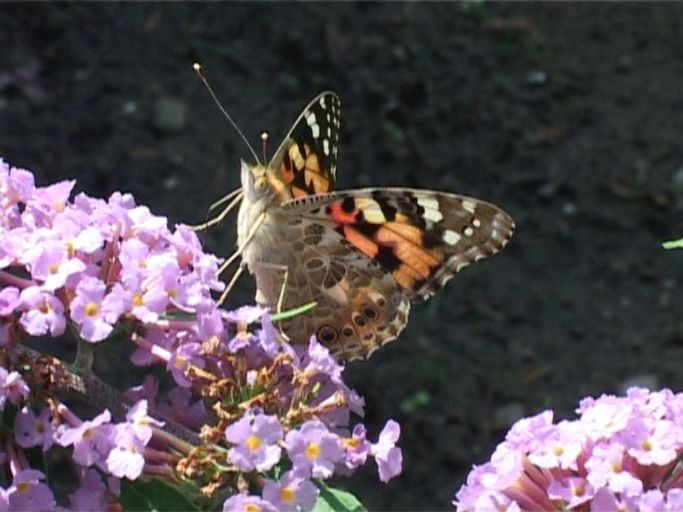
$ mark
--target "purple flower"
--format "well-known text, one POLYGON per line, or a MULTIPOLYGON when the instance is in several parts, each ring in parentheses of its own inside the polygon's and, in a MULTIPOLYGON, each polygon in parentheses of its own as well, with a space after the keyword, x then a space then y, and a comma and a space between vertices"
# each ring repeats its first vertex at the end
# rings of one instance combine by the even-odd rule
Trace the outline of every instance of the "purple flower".
POLYGON ((190 365, 202 368, 204 367, 204 361, 199 355, 202 349, 199 343, 191 342, 180 345, 173 353, 167 364, 167 368, 171 373, 177 384, 182 387, 191 387, 191 382, 186 375, 186 373, 190 365))
POLYGON ((21 303, 19 290, 15 287, 7 287, 0 290, 0 316, 8 316, 14 312, 21 303))
POLYGON ((316 486, 308 480, 298 476, 294 471, 289 471, 282 476, 279 481, 266 480, 263 490, 263 498, 275 506, 279 511, 286 512, 294 512, 298 510, 308 511, 314 509, 318 494, 318 490, 316 486))
POLYGON ((400 425, 393 420, 389 420, 386 424, 379 436, 379 441, 371 446, 371 453, 374 457, 377 463, 379 472, 380 480, 385 483, 402 472, 402 454, 400 449, 395 446, 400 436, 400 425))
POLYGON ((31 409, 24 407, 17 415, 15 419, 15 437, 18 445, 24 448, 29 448, 35 446, 42 445, 43 451, 47 451, 53 444, 53 439, 54 429, 52 425, 52 416, 49 408, 45 407, 37 418, 31 409))
POLYGON ((5 401, 8 400, 13 404, 18 405, 29 396, 30 389, 18 372, 14 371, 8 373, 4 368, 0 367, 0 410, 4 407, 5 401))
POLYGON ((569 477, 559 481, 553 479, 547 489, 548 497, 552 500, 558 500, 567 504, 567 508, 571 509, 591 500, 594 495, 594 491, 592 487, 584 478, 576 477, 569 477))
POLYGON ((279 421, 276 416, 265 415, 258 411, 253 410, 227 428, 225 434, 227 441, 235 445, 229 450, 228 455, 229 460, 243 471, 250 471, 254 469, 261 471, 269 470, 280 460, 281 448, 277 445, 283 439, 283 431, 279 421))
POLYGON ((310 359, 306 371, 311 371, 327 375, 334 382, 341 382, 341 374, 343 370, 343 366, 341 365, 330 355, 329 350, 318 342, 314 335, 310 339, 308 349, 308 355, 310 359))
POLYGON ((112 325, 118 318, 121 312, 121 302, 112 295, 108 301, 105 297, 106 284, 99 279, 87 276, 81 280, 76 289, 76 295, 70 305, 71 318, 80 326, 80 334, 83 339, 94 342, 101 341, 107 338, 113 329, 112 325))
POLYGON ((36 286, 31 286, 21 291, 21 307, 26 310, 21 317, 20 322, 25 331, 32 336, 36 336, 45 334, 49 331, 52 337, 60 336, 65 331, 66 323, 66 319, 64 315, 64 305, 58 298, 51 294, 42 290, 36 286))
POLYGON ((14 477, 12 486, 8 489, 9 505, 9 510, 53 510, 57 506, 52 492, 47 485, 41 482, 45 477, 42 472, 34 470, 24 470, 18 472, 14 477))
POLYGON ((518 422, 498 447, 488 463, 474 468, 464 485, 458 492, 454 503, 459 510, 479 510, 494 507, 526 509, 646 510, 677 510, 683 507, 683 468, 676 464, 683 451, 683 395, 666 390, 654 392, 639 388, 631 388, 625 397, 604 395, 596 399, 588 398, 581 401, 578 412, 582 415, 576 420, 552 424, 552 414, 548 412, 518 422))
POLYGON ((130 307, 130 313, 144 323, 151 323, 156 321, 165 310, 168 303, 168 295, 160 282, 152 278, 144 279, 142 274, 137 274, 125 280, 125 298, 124 303, 130 307))
POLYGON ((683 445, 683 429, 669 420, 660 420, 655 423, 647 422, 639 418, 633 418, 628 428, 621 436, 627 447, 627 453, 643 465, 653 464, 663 466, 677 459, 683 445))
POLYGON ((81 485, 70 497, 72 510, 106 510, 108 505, 106 494, 107 488, 98 472, 92 469, 87 469, 84 474, 81 480, 81 485))
POLYGON ((602 442, 594 447, 590 456, 585 465, 588 472, 587 480, 594 489, 606 488, 613 493, 621 493, 628 496, 633 496, 643 493, 643 482, 625 469, 632 465, 633 461, 627 456, 625 447, 619 441, 610 444, 602 442))
POLYGON ((257 496, 242 494, 237 494, 227 499, 223 505, 223 512, 278 512, 278 509, 271 503, 257 496))
POLYGON ((92 420, 84 422, 76 427, 70 427, 62 425, 58 428, 57 437, 57 443, 64 447, 72 445, 74 449, 73 456, 74 461, 81 465, 86 466, 101 462, 105 459, 112 447, 112 425, 110 424, 111 416, 108 410, 106 410, 97 416, 92 420))
POLYGON ((344 452, 339 437, 332 433, 319 420, 310 420, 305 423, 297 430, 290 430, 285 439, 285 447, 297 473, 304 476, 311 475, 315 478, 329 478, 333 473, 335 464, 343 458, 344 452))
POLYGON ((203 425, 209 421, 209 416, 203 401, 199 400, 191 401, 193 397, 192 393, 186 388, 177 387, 168 392, 168 402, 163 402, 157 405, 157 410, 162 417, 166 417, 191 428, 199 429, 203 425))
POLYGON ((344 443, 346 450, 346 457, 345 461, 346 465, 349 469, 354 469, 364 464, 371 449, 371 444, 366 438, 366 427, 362 424, 358 424, 354 426, 351 438, 345 440, 344 443))
POLYGON ((130 424, 125 423, 114 426, 113 445, 106 459, 106 466, 110 473, 119 478, 126 478, 130 480, 135 480, 141 475, 145 462, 143 452, 145 445, 137 435, 135 430, 130 424))
POLYGON ((126 419, 136 436, 142 443, 144 445, 148 444, 153 434, 152 425, 159 427, 164 425, 164 422, 158 420, 148 415, 148 401, 143 399, 132 406, 126 415, 126 419))
POLYGON ((69 278, 73 275, 83 272, 86 268, 85 263, 79 259, 69 257, 67 245, 63 241, 55 240, 45 240, 35 246, 30 256, 31 260, 28 265, 30 271, 33 278, 38 280, 43 281, 42 286, 45 290, 53 291, 64 286, 69 278))

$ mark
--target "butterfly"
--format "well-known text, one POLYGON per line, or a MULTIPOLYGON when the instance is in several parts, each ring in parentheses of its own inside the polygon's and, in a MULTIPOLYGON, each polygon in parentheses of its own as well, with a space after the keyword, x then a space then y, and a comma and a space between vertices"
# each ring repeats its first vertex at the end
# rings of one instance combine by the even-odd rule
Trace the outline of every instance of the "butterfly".
POLYGON ((443 192, 405 188, 372 188, 334 192, 341 127, 341 101, 335 93, 327 91, 320 94, 307 105, 267 165, 241 162, 242 197, 238 217, 238 250, 244 267, 255 277, 258 303, 282 311, 315 302, 316 306, 307 312, 281 322, 280 327, 292 342, 306 343, 313 334, 340 361, 366 358, 382 345, 396 338, 406 325, 411 303, 426 299, 436 293, 456 273, 469 264, 498 252, 512 237, 514 223, 510 216, 496 206, 475 198, 443 192))

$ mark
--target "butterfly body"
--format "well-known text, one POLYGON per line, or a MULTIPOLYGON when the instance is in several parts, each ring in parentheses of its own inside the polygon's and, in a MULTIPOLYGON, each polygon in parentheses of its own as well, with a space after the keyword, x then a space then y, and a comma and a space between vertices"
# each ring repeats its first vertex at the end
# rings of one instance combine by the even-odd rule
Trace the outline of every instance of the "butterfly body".
POLYGON ((326 92, 315 98, 304 110, 267 167, 242 163, 242 182, 244 197, 238 217, 238 245, 241 249, 243 262, 256 279, 257 301, 272 308, 291 309, 314 301, 318 304, 313 310, 283 322, 281 327, 294 342, 306 343, 313 334, 341 361, 366 357, 383 344, 397 337, 406 324, 411 302, 426 299, 440 289, 455 273, 468 264, 495 253, 508 242, 514 226, 512 219, 499 208, 477 199, 444 192, 401 188, 379 188, 332 192, 335 177, 340 126, 340 101, 334 93, 326 92))

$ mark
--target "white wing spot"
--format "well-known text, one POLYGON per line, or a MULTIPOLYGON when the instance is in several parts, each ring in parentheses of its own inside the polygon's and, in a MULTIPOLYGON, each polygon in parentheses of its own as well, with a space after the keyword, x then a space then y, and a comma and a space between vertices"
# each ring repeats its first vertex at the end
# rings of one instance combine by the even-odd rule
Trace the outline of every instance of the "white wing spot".
POLYGON ((314 112, 312 112, 306 116, 306 121, 309 126, 311 129, 313 137, 316 139, 320 136, 320 128, 318 124, 317 123, 316 116, 314 112))
POLYGON ((471 226, 467 226, 463 231, 463 234, 468 237, 470 237, 474 234, 474 230, 471 226))
POLYGON ((425 197, 420 197, 417 201, 418 205, 425 209, 423 214, 424 218, 433 222, 440 222, 443 218, 443 216, 439 209, 439 204, 437 199, 425 197))
POLYGON ((323 150, 325 155, 328 156, 329 156, 329 141, 328 139, 324 139, 323 142, 323 150))
POLYGON ((472 220, 472 224, 475 228, 479 228, 481 225, 481 221, 479 219, 475 218, 472 220))
POLYGON ((330 137, 331 137, 332 133, 331 132, 331 128, 329 125, 327 128, 327 136, 330 137))
POLYGON ((322 109, 326 109, 327 108, 326 103, 326 97, 324 96, 322 96, 319 101, 319 104, 322 109))
POLYGON ((442 239, 445 243, 449 245, 453 245, 457 244, 461 237, 459 234, 452 230, 445 230, 442 236, 442 239))
POLYGON ((462 207, 467 211, 472 214, 474 214, 476 208, 476 204, 472 201, 468 200, 463 200, 462 203, 462 207))

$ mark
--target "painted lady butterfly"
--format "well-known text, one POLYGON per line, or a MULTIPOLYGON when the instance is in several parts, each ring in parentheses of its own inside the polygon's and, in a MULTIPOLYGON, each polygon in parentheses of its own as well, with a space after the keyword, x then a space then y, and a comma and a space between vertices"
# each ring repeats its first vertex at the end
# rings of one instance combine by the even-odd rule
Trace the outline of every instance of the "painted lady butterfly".
POLYGON ((406 324, 411 302, 426 299, 436 292, 460 269, 500 250, 510 239, 514 226, 512 219, 499 208, 477 199, 443 192, 402 188, 374 188, 333 192, 338 158, 341 106, 338 95, 324 91, 305 108, 268 165, 241 163, 242 198, 238 218, 238 253, 256 280, 258 302, 284 311, 315 301, 317 306, 306 313, 282 322, 281 329, 295 342, 306 342, 313 333, 340 361, 368 357, 374 350, 397 337, 406 324))

